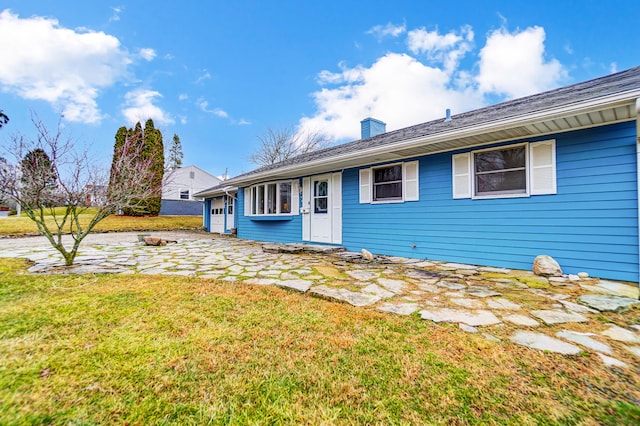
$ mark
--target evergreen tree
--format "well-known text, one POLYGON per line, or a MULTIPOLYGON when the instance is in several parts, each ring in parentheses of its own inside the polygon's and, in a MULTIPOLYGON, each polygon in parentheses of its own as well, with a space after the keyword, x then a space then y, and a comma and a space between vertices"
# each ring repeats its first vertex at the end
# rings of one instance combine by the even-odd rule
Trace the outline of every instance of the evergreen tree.
POLYGON ((181 167, 182 165, 183 154, 181 142, 179 136, 176 134, 174 134, 171 147, 169 151, 168 168, 169 170, 173 170, 181 167))
MULTIPOLYGON (((110 179, 110 187, 119 188, 125 184, 134 186, 136 182, 127 182, 127 176, 121 176, 115 165, 120 160, 116 157, 121 151, 126 141, 130 142, 128 146, 141 148, 139 161, 146 164, 151 160, 152 181, 151 186, 157 189, 152 196, 137 200, 121 210, 125 215, 138 216, 146 215, 157 216, 160 210, 161 200, 161 190, 164 171, 164 150, 161 132, 154 127, 154 122, 150 118, 145 124, 144 130, 139 121, 133 129, 119 128, 115 136, 114 153, 110 179)), ((131 153, 123 152, 122 155, 131 155, 131 153)))
POLYGON ((62 200, 57 200, 55 191, 57 178, 56 171, 48 154, 42 148, 37 148, 28 152, 21 161, 21 176, 20 180, 29 199, 33 201, 35 207, 43 206, 47 207, 51 207, 62 200))
POLYGON ((156 216, 159 214, 161 206, 161 190, 164 173, 164 149, 162 133, 157 128, 156 130, 152 119, 148 119, 145 125, 143 136, 143 141, 144 147, 143 152, 146 152, 148 156, 152 161, 152 169, 153 177, 152 185, 159 189, 156 195, 146 200, 146 210, 148 215, 156 216))

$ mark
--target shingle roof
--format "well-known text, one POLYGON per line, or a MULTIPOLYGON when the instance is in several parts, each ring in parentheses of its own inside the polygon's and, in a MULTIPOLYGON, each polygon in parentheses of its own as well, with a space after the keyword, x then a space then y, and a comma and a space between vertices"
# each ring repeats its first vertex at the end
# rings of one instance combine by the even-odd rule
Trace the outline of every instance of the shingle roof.
POLYGON ((287 167, 305 164, 314 161, 329 160, 372 148, 392 145, 399 142, 459 129, 469 128, 513 117, 519 117, 551 109, 636 90, 640 89, 640 66, 620 72, 591 80, 478 109, 452 116, 450 121, 438 119, 378 135, 371 138, 358 140, 300 155, 272 165, 264 166, 231 178, 228 183, 250 179, 252 175, 257 175, 287 167))

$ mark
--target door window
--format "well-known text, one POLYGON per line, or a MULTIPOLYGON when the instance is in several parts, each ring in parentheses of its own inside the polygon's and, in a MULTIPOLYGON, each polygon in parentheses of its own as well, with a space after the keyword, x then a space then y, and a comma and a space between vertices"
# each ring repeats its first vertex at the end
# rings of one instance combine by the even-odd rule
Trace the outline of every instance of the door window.
POLYGON ((314 181, 314 213, 319 214, 326 214, 328 211, 328 180, 322 180, 320 181, 314 181))

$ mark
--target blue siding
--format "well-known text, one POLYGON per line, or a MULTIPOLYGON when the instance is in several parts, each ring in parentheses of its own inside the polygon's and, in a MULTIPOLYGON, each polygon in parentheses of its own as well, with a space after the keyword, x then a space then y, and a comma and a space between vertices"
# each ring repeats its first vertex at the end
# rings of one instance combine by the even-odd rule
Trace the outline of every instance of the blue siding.
POLYGON ((204 212, 203 225, 208 233, 209 231, 210 233, 210 224, 211 216, 210 218, 211 208, 211 199, 206 199, 204 202, 204 212))
POLYGON ((345 170, 343 177, 343 242, 347 249, 357 251, 364 247, 375 253, 525 269, 530 269, 535 255, 546 254, 553 255, 567 273, 588 272, 593 276, 638 282, 638 211, 635 142, 635 122, 630 122, 555 135, 557 159, 557 194, 519 198, 473 200, 452 198, 451 169, 451 153, 444 153, 420 158, 420 201, 395 204, 359 204, 358 169, 345 170))
POLYGON ((185 200, 177 200, 161 199, 161 208, 159 214, 162 215, 173 215, 196 216, 203 216, 203 202, 199 201, 185 200))
POLYGON ((239 238, 249 239, 259 241, 267 241, 283 243, 301 242, 302 238, 302 222, 301 215, 293 216, 292 220, 274 221, 265 221, 251 220, 251 218, 244 215, 244 188, 239 188, 236 209, 238 211, 242 210, 237 217, 237 230, 239 238))

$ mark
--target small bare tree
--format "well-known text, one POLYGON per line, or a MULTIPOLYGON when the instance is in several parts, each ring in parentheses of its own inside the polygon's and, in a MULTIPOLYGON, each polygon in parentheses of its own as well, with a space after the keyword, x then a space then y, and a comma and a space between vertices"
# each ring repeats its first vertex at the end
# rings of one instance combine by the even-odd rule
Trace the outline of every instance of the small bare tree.
POLYGON ((38 117, 31 118, 36 131, 36 138, 30 138, 20 135, 11 136, 4 162, 0 163, 0 198, 4 197, 15 201, 29 218, 36 223, 39 231, 64 258, 67 266, 72 265, 82 241, 101 220, 123 208, 140 208, 140 201, 157 192, 159 188, 153 187, 151 160, 141 155, 142 146, 127 139, 120 149, 130 155, 118 155, 118 162, 113 164, 122 178, 109 183, 109 171, 102 170, 91 161, 86 150, 78 151, 73 139, 63 134, 60 121, 55 132, 50 132, 38 117), (68 248, 63 243, 63 236, 67 234, 71 235, 72 243, 68 248))
POLYGON ((277 129, 269 128, 265 134, 257 138, 260 143, 258 150, 250 156, 250 161, 260 166, 271 165, 299 155, 324 148, 330 145, 334 140, 317 131, 313 132, 300 133, 295 131, 291 128, 277 129))

